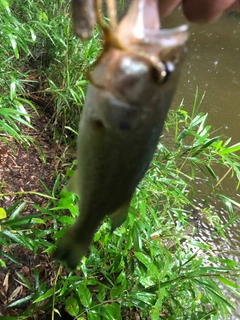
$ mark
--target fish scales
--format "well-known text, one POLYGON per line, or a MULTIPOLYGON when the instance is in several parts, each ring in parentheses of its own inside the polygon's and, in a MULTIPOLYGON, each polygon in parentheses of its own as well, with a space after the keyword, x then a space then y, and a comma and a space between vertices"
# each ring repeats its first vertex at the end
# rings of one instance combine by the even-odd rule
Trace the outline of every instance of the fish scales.
POLYGON ((106 215, 110 216, 113 230, 125 220, 131 199, 137 185, 144 176, 153 156, 175 90, 181 64, 184 54, 184 46, 187 39, 186 27, 181 27, 171 30, 159 30, 159 22, 157 0, 134 0, 127 14, 118 27, 117 34, 117 42, 113 42, 103 53, 96 65, 92 75, 92 81, 87 90, 83 113, 79 128, 79 133, 77 145, 77 164, 78 168, 69 186, 69 190, 78 192, 80 196, 79 209, 80 213, 76 221, 69 229, 59 242, 55 253, 55 257, 66 262, 70 268, 75 268, 91 243, 95 231, 106 215))

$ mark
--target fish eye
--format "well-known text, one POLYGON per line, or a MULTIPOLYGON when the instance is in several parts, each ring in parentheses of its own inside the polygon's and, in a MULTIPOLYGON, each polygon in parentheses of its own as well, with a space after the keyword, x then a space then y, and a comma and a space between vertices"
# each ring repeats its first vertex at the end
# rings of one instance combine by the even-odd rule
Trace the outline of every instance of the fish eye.
POLYGON ((151 71, 151 75, 153 80, 158 84, 163 84, 169 81, 169 77, 171 77, 171 75, 174 70, 174 64, 168 61, 162 63, 161 70, 154 66, 152 66, 151 71))

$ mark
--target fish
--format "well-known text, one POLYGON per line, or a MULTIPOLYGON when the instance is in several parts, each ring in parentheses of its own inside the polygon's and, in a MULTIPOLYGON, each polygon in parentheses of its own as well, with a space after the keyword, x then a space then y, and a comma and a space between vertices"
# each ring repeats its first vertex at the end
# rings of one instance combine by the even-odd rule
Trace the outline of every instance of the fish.
POLYGON ((72 0, 72 12, 73 30, 76 35, 81 39, 85 40, 90 38, 94 27, 96 23, 96 19, 95 8, 94 0, 72 0))
POLYGON ((102 53, 94 65, 94 69, 91 75, 79 128, 77 144, 77 170, 69 183, 68 190, 79 194, 79 214, 76 221, 59 241, 54 254, 54 258, 64 261, 70 269, 75 269, 89 248, 96 230, 106 216, 110 217, 112 231, 123 223, 127 216, 131 199, 137 186, 145 174, 153 157, 176 87, 182 63, 186 54, 186 42, 188 38, 187 26, 181 26, 170 30, 161 29, 158 8, 158 0, 133 0, 126 15, 117 26, 108 28, 97 17, 97 22, 103 30, 104 36, 104 47, 102 53))

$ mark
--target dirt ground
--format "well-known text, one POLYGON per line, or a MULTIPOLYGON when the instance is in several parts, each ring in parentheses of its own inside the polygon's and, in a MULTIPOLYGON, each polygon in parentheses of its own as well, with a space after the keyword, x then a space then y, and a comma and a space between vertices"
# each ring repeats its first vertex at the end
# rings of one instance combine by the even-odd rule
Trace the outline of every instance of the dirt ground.
MULTIPOLYGON (((21 204, 24 200, 26 204, 21 212, 21 216, 33 214, 35 209, 30 205, 34 203, 41 207, 45 207, 47 200, 42 197, 31 194, 19 195, 11 193, 32 191, 46 193, 40 179, 51 191, 56 177, 56 170, 64 175, 66 169, 62 167, 61 155, 65 154, 65 148, 57 144, 53 145, 51 139, 52 133, 49 124, 49 116, 41 106, 36 106, 39 116, 32 112, 33 117, 32 121, 33 127, 37 129, 36 131, 25 127, 21 128, 25 134, 34 138, 36 144, 42 151, 46 159, 44 163, 39 152, 34 146, 30 146, 26 149, 8 136, 4 136, 8 143, 0 140, 0 180, 1 186, 0 193, 6 195, 0 198, 0 206, 6 210, 12 206, 17 200, 21 199, 21 204)), ((49 261, 49 255, 38 251, 35 256, 31 252, 17 244, 8 248, 4 246, 0 247, 0 256, 6 264, 7 268, 0 267, 0 318, 5 319, 6 316, 13 316, 17 317, 30 306, 28 300, 19 307, 7 308, 8 304, 28 296, 29 292, 28 288, 22 283, 16 275, 16 271, 31 283, 34 269, 37 265, 41 282, 46 282, 49 287, 53 286, 54 276, 54 272, 49 261), (1 251, 10 255, 13 259, 7 259, 2 257, 1 251), (19 265, 16 261, 20 261, 19 265)), ((29 317, 29 319, 51 319, 51 315, 43 313, 39 310, 38 316, 29 317)), ((66 314, 65 315, 63 310, 64 319, 73 319, 66 314)))

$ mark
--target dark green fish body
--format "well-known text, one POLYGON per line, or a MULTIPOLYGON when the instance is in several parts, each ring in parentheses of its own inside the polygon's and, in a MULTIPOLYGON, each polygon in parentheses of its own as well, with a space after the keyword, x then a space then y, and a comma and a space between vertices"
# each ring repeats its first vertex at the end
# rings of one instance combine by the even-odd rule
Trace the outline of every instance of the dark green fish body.
POLYGON ((90 216, 97 220, 102 220, 104 216, 112 214, 116 210, 125 202, 129 202, 139 181, 143 178, 151 160, 157 144, 175 88, 171 88, 166 82, 165 95, 160 94, 159 85, 152 81, 151 69, 143 59, 129 56, 122 52, 116 52, 112 51, 105 58, 107 63, 99 65, 94 74, 100 83, 105 83, 106 88, 97 88, 92 85, 88 89, 84 112, 81 121, 78 140, 79 178, 79 192, 81 196, 81 203, 80 212, 87 211, 91 212, 86 219, 90 216), (108 82, 105 77, 112 54, 119 56, 119 61, 115 65, 121 67, 125 62, 129 63, 129 69, 115 70, 114 74, 118 73, 122 76, 114 78, 108 82), (94 105, 92 101, 98 101, 94 105))
MULTIPOLYGON (((95 68, 92 77, 92 83, 88 89, 82 117, 79 128, 78 147, 78 169, 70 185, 71 190, 79 193, 80 197, 79 210, 80 214, 75 223, 60 241, 54 256, 65 261, 71 268, 75 268, 91 243, 95 231, 106 215, 110 216, 113 230, 125 220, 131 198, 137 185, 144 176, 153 156, 176 87, 183 50, 187 35, 185 27, 175 29, 172 31, 148 30, 147 41, 146 36, 127 38, 123 36, 126 29, 132 22, 132 17, 134 5, 145 0, 135 0, 129 11, 130 21, 127 16, 118 29, 119 37, 124 37, 123 43, 128 49, 112 47, 106 51, 95 68)), ((152 0, 154 4, 158 0, 152 0)))

